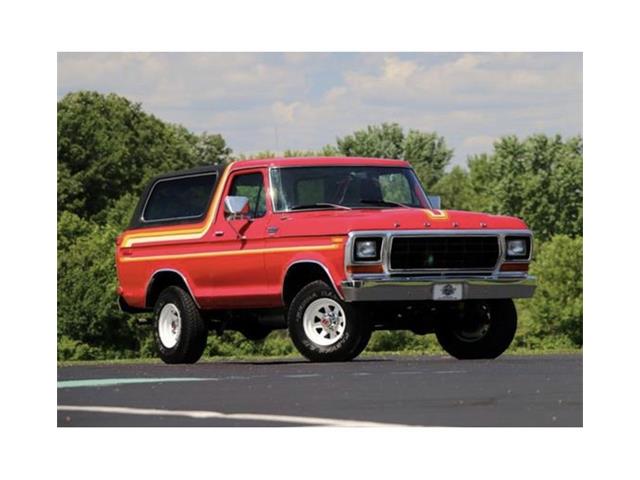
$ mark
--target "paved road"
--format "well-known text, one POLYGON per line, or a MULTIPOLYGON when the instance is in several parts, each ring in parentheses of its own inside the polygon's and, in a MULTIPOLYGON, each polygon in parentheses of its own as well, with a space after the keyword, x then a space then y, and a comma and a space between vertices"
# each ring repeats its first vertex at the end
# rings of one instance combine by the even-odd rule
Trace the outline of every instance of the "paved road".
POLYGON ((446 357, 387 357, 359 359, 349 363, 317 364, 293 360, 279 361, 204 363, 187 366, 149 365, 75 366, 58 368, 58 426, 283 426, 306 425, 362 426, 382 424, 436 426, 582 426, 582 355, 546 355, 542 356, 505 356, 493 361, 459 361, 446 357))

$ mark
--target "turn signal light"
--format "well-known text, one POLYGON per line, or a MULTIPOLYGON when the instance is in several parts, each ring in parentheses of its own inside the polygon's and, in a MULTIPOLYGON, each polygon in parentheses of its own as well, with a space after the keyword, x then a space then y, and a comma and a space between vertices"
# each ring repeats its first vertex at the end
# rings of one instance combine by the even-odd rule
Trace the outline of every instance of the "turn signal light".
POLYGON ((513 272, 528 272, 529 267, 529 263, 505 263, 501 265, 500 271, 513 272))
POLYGON ((347 265, 347 272, 351 274, 369 274, 384 273, 382 264, 373 264, 369 265, 347 265))

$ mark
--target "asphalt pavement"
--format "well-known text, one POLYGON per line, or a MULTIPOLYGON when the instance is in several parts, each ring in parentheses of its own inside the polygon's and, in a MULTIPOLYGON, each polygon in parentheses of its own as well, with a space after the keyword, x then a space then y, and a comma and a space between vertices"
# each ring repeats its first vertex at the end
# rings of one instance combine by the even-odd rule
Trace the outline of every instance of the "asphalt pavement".
POLYGON ((277 361, 202 362, 192 365, 139 364, 58 367, 58 427, 101 426, 397 426, 583 426, 582 355, 503 356, 493 361, 460 361, 448 357, 414 356, 366 357, 349 362, 321 364, 293 359, 277 361))

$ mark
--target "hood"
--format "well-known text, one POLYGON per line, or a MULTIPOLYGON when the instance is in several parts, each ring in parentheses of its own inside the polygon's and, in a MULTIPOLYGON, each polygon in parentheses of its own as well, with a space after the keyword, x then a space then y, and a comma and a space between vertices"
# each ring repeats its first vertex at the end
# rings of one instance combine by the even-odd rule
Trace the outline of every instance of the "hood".
POLYGON ((352 231, 375 230, 421 230, 458 229, 462 230, 475 229, 527 229, 526 224, 520 219, 513 217, 463 211, 408 208, 392 208, 387 209, 327 210, 277 214, 283 222, 278 222, 291 235, 344 235, 352 231))

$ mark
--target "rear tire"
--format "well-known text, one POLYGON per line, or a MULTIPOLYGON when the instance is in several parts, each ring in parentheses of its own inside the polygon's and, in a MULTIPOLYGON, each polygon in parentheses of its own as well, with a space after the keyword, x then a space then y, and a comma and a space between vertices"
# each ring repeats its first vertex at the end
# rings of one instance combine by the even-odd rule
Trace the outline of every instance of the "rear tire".
POLYGON ((308 359, 315 362, 335 362, 352 360, 364 350, 371 335, 371 328, 361 316, 355 307, 342 301, 331 287, 322 281, 314 281, 300 290, 294 298, 288 310, 288 327, 290 336, 294 344, 300 353, 308 359))
POLYGON ((192 363, 198 362, 206 346, 208 330, 194 301, 188 293, 176 286, 171 286, 161 292, 154 307, 154 335, 160 358, 167 364, 192 363))
POLYGON ((517 313, 513 301, 509 299, 501 299, 499 300, 473 301, 466 301, 459 312, 452 313, 439 321, 436 327, 436 336, 443 349, 452 356, 459 359, 494 359, 501 355, 509 346, 514 338, 517 326, 517 313))

